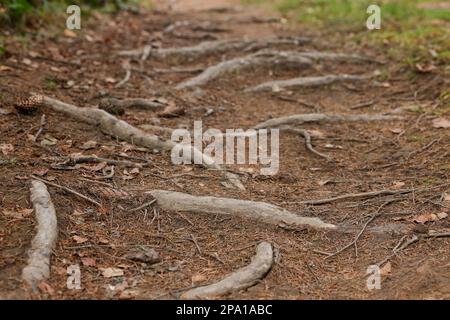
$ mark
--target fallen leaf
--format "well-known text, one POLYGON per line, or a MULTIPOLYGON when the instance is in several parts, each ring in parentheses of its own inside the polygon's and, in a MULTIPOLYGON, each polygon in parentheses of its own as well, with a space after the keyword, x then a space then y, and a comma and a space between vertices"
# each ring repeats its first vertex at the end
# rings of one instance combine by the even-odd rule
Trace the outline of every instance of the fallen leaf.
POLYGON ((15 150, 13 145, 11 144, 1 144, 0 147, 0 149, 5 156, 11 154, 15 150))
POLYGON ((38 287, 39 288, 41 292, 46 293, 50 295, 52 295, 56 292, 55 291, 47 282, 44 281, 40 281, 42 282, 39 282, 38 287))
POLYGON ((0 72, 9 71, 13 71, 13 68, 12 68, 8 66, 0 65, 0 72))
POLYGON ((79 244, 87 242, 88 240, 87 238, 75 235, 71 238, 78 244, 79 244))
POLYGON ((105 82, 110 83, 116 83, 116 79, 115 79, 111 77, 107 77, 106 79, 105 77, 105 82))
POLYGON ((129 172, 132 174, 139 174, 140 170, 139 172, 139 168, 134 168, 129 172))
POLYGON ((393 128, 389 130, 391 131, 391 132, 395 134, 399 134, 404 131, 402 130, 404 129, 398 128, 393 128))
POLYGON ((450 194, 444 193, 443 198, 444 201, 450 201, 450 194))
POLYGON ((81 149, 85 150, 92 149, 96 148, 98 144, 96 141, 91 140, 89 141, 88 141, 84 143, 83 144, 80 148, 81 149))
POLYGON ((92 258, 82 258, 81 261, 84 266, 91 267, 95 267, 96 265, 96 260, 92 258))
POLYGON ((126 259, 135 260, 133 261, 138 261, 150 264, 153 264, 161 261, 161 260, 158 253, 154 249, 145 247, 141 247, 143 248, 136 248, 131 250, 123 257, 126 259))
POLYGON ((48 168, 40 168, 42 169, 37 169, 32 172, 35 175, 39 176, 43 176, 47 174, 49 170, 48 168))
POLYGON ((75 38, 77 37, 77 34, 73 31, 69 29, 65 29, 64 32, 64 34, 66 37, 75 38))
POLYGON ((415 66, 417 71, 419 71, 421 73, 429 73, 438 68, 434 65, 430 63, 417 63, 415 66))
POLYGON ((193 275, 191 279, 193 284, 197 283, 202 282, 206 280, 206 277, 204 275, 200 274, 195 274, 197 275, 193 275))
POLYGON ((380 270, 380 274, 383 276, 385 276, 391 273, 392 269, 392 266, 390 262, 387 262, 380 270))
POLYGON ((404 185, 405 187, 405 183, 400 181, 394 181, 393 186, 393 188, 398 189, 403 187, 404 185))
POLYGON ((3 209, 3 214, 6 216, 18 219, 21 219, 25 217, 30 215, 33 211, 33 209, 29 209, 23 208, 25 209, 3 209))
POLYGON ((74 209, 74 213, 73 211, 72 215, 77 216, 85 215, 84 214, 84 212, 77 210, 79 209, 74 209))
POLYGON ((436 214, 439 220, 440 220, 444 219, 448 217, 448 214, 445 212, 440 212, 436 214))
POLYGON ((98 268, 102 271, 102 275, 106 278, 117 277, 123 276, 124 275, 124 271, 121 269, 112 267, 110 268, 98 268))
MULTIPOLYGON (((438 215, 431 213, 427 214, 423 214, 413 218, 412 221, 415 222, 423 224, 430 222, 437 221, 446 217, 441 218, 440 219, 438 215)), ((442 213, 441 216, 443 216, 442 213)))
POLYGON ((182 115, 185 113, 185 109, 181 107, 177 107, 174 103, 171 103, 165 107, 163 111, 158 114, 158 116, 163 117, 169 118, 172 117, 177 117, 182 115))
POLYGON ((32 63, 32 61, 30 59, 26 58, 25 57, 22 61, 23 64, 27 65, 31 65, 32 63))
POLYGON ((45 135, 42 141, 40 142, 41 146, 52 146, 57 144, 58 141, 59 140, 49 135, 45 135))
POLYGON ((432 121, 433 128, 450 128, 450 121, 444 118, 437 118, 432 121))

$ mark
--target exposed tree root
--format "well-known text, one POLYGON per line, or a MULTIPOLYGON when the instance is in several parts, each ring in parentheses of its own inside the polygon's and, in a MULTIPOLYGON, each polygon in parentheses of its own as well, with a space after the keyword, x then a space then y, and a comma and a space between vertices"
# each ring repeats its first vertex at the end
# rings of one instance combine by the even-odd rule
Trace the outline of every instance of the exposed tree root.
POLYGON ((311 135, 309 134, 307 130, 289 127, 290 126, 279 127, 281 131, 289 132, 301 135, 304 137, 306 146, 307 149, 320 157, 324 158, 329 161, 333 159, 330 156, 323 154, 314 149, 311 143, 311 135))
POLYGON ((330 52, 310 51, 305 52, 298 52, 302 56, 314 60, 325 60, 341 62, 374 62, 379 63, 379 62, 371 58, 355 54, 335 53, 330 52))
POLYGON ((32 239, 31 247, 28 253, 29 257, 27 266, 22 270, 22 277, 35 291, 40 281, 49 278, 50 274, 50 257, 56 241, 57 235, 57 220, 54 206, 51 199, 46 186, 43 182, 34 180, 30 189, 31 195, 31 201, 33 205, 37 221, 37 233, 33 240, 32 239))
POLYGON ((318 122, 342 122, 346 121, 355 122, 359 121, 363 122, 378 121, 384 121, 401 120, 404 118, 400 116, 378 115, 380 114, 370 115, 366 114, 352 115, 341 115, 331 114, 329 115, 321 113, 312 113, 310 114, 301 114, 286 116, 278 118, 271 119, 256 125, 252 128, 257 129, 279 127, 285 125, 293 124, 297 125, 305 123, 318 122))
POLYGON ((216 79, 221 76, 221 75, 250 67, 261 66, 266 65, 271 67, 275 66, 298 67, 303 68, 311 66, 312 62, 307 58, 304 57, 300 54, 295 52, 281 51, 264 50, 246 56, 224 61, 209 67, 200 74, 177 85, 175 89, 181 89, 204 85, 211 81, 216 79))
POLYGON ((323 222, 318 218, 299 216, 282 208, 267 203, 227 198, 223 198, 208 196, 195 196, 179 192, 160 190, 151 190, 150 194, 157 200, 157 204, 165 210, 199 212, 213 214, 225 214, 238 216, 251 219, 263 221, 263 222, 278 225, 285 225, 295 227, 310 227, 314 229, 331 230, 335 230, 337 226, 323 222))
POLYGON ((71 156, 67 163, 67 164, 74 163, 72 164, 83 163, 93 163, 91 162, 98 163, 104 162, 110 165, 114 165, 126 167, 137 168, 141 169, 148 164, 144 163, 144 164, 128 161, 122 160, 107 159, 107 158, 98 157, 94 155, 89 156, 85 155, 76 154, 71 156))
POLYGON ((131 108, 139 108, 153 110, 159 110, 167 105, 166 104, 150 99, 134 98, 124 99, 120 100, 115 98, 105 98, 100 101, 99 107, 104 108, 122 108, 126 109, 131 108))
POLYGON ((311 41, 309 38, 299 37, 293 37, 291 38, 274 38, 259 40, 251 40, 233 39, 227 40, 207 41, 193 46, 169 48, 154 49, 150 46, 146 46, 137 50, 120 51, 118 54, 122 56, 126 56, 139 57, 143 60, 150 56, 164 58, 171 56, 180 56, 188 58, 193 58, 203 56, 203 55, 224 53, 230 51, 246 51, 264 49, 272 46, 287 45, 302 45, 311 41))
POLYGON ((227 179, 236 187, 242 190, 245 189, 239 179, 235 174, 228 172, 221 166, 215 163, 213 159, 191 145, 181 145, 168 140, 164 140, 157 136, 143 131, 131 125, 124 121, 117 118, 105 111, 100 109, 86 108, 81 108, 44 96, 39 96, 39 98, 44 105, 51 108, 55 111, 64 113, 82 121, 98 127, 107 134, 113 137, 128 141, 134 144, 151 149, 157 149, 169 151, 176 147, 183 151, 182 155, 191 158, 191 155, 196 156, 202 160, 202 165, 207 168, 222 171, 227 179))
POLYGON ((279 91, 283 89, 305 87, 314 87, 327 85, 332 84, 338 82, 346 82, 367 80, 371 77, 367 76, 352 75, 343 74, 339 75, 333 75, 310 77, 302 77, 285 80, 278 80, 266 82, 250 88, 246 89, 245 92, 249 92, 266 91, 270 90, 275 91, 279 91))
POLYGON ((274 258, 272 247, 269 243, 263 242, 258 245, 256 253, 250 264, 234 272, 220 281, 210 285, 194 288, 183 293, 180 298, 183 299, 209 299, 221 296, 248 288, 258 283, 270 270, 272 266, 274 258))

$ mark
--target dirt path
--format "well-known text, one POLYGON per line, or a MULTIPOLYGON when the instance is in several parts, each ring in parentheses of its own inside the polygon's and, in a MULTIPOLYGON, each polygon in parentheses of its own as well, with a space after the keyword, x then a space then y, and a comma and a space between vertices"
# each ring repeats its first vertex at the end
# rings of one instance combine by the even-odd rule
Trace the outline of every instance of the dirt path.
POLYGON ((266 241, 273 246, 276 261, 269 273, 257 285, 225 297, 251 299, 416 298, 450 298, 450 238, 425 237, 433 232, 449 232, 449 200, 449 169, 449 146, 448 129, 436 128, 436 93, 449 83, 434 74, 426 74, 412 78, 398 62, 379 63, 371 61, 355 61, 354 57, 317 57, 317 52, 356 54, 379 61, 385 61, 383 48, 368 48, 328 38, 325 33, 279 22, 276 13, 239 6, 236 1, 178 1, 159 3, 157 9, 136 16, 125 12, 109 19, 93 16, 79 35, 37 36, 28 46, 11 39, 9 46, 11 56, 0 64, 7 67, 1 75, 0 153, 0 298, 38 297, 23 287, 20 276, 34 232, 34 220, 29 199, 30 174, 77 191, 101 203, 101 208, 56 187, 48 186, 57 213, 59 234, 52 261, 50 279, 40 285, 40 296, 48 298, 114 298, 173 299, 192 287, 213 283, 249 263, 259 241, 266 241), (310 132, 315 150, 332 158, 328 160, 308 150, 303 137, 291 131, 280 132, 280 170, 275 176, 261 176, 257 166, 231 166, 246 187, 245 191, 224 187, 222 173, 195 166, 173 165, 167 152, 142 148, 104 134, 96 127, 44 107, 29 115, 20 114, 11 107, 32 91, 82 107, 97 105, 105 97, 151 99, 178 114, 171 118, 143 108, 127 108, 119 118, 137 127, 150 124, 168 128, 193 128, 194 121, 203 120, 203 128, 249 128, 272 118, 305 113, 387 115, 403 116, 404 120, 360 121, 327 121, 304 123, 297 127, 310 132), (348 233, 305 230, 275 226, 240 217, 163 210, 154 204, 132 211, 153 199, 148 192, 155 189, 171 190, 202 196, 206 195, 272 203, 302 216, 314 217, 347 228, 348 233), (195 55, 158 55, 158 48, 191 46, 206 41, 229 39, 253 40, 284 39, 288 37, 310 37, 311 43, 268 45, 269 50, 307 52, 306 62, 283 65, 283 55, 264 63, 222 74, 199 86, 178 90, 173 88, 219 62, 259 52, 254 47, 195 55), (279 83, 265 91, 244 91, 268 81, 339 74, 370 75, 369 79, 315 86, 279 88, 279 83), (366 284, 366 269, 389 256, 396 245, 415 236, 422 238, 395 255, 383 270, 381 290, 368 291, 366 284), (73 153, 94 154, 100 157, 144 164, 143 168, 125 168, 117 164, 111 177, 111 163, 62 163, 73 153), (370 197, 350 198, 315 206, 303 202, 354 193, 405 189, 414 190, 370 197), (82 290, 67 289, 67 267, 80 265, 82 290), (144 262, 129 257, 137 250, 155 250, 160 261, 144 262), (116 52, 141 48, 150 44, 152 49, 148 58, 121 56, 116 52), (43 113, 47 117, 42 132, 34 143, 43 113), (361 232, 356 244, 339 253, 361 232), (118 87, 128 68, 131 77, 118 87), (108 271, 115 271, 116 275, 108 278, 108 271))

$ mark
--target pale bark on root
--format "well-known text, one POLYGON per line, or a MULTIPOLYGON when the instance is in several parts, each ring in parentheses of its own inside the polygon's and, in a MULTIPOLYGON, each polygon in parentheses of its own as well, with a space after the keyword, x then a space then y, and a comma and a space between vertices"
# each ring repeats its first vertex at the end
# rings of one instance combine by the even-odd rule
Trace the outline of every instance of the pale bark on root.
POLYGON ((253 127, 255 129, 272 128, 292 124, 298 125, 300 124, 316 122, 357 122, 386 121, 401 120, 405 118, 398 116, 393 116, 376 114, 374 115, 367 114, 349 115, 326 114, 320 113, 312 113, 310 114, 299 114, 286 116, 278 118, 271 119, 258 124, 253 127))
POLYGON ((290 38, 272 38, 260 40, 250 40, 232 39, 228 40, 206 41, 196 45, 192 46, 169 48, 153 49, 150 45, 139 49, 122 51, 118 52, 119 55, 124 56, 139 57, 143 60, 150 56, 154 57, 165 58, 171 56, 180 56, 188 58, 195 58, 210 54, 218 54, 233 51, 246 51, 264 49, 272 46, 287 45, 302 45, 310 42, 310 38, 298 37, 294 37, 290 38))
POLYGON ((313 229, 324 230, 336 230, 336 225, 325 223, 321 219, 314 217, 303 217, 277 206, 263 202, 260 202, 208 196, 194 196, 189 194, 171 191, 159 190, 153 190, 149 192, 157 201, 157 205, 166 210, 181 211, 197 212, 213 214, 223 214, 236 216, 260 221, 271 224, 302 228, 309 227, 313 229))
POLYGON ((311 77, 301 77, 285 80, 278 80, 266 82, 250 88, 246 88, 245 92, 272 91, 279 91, 283 89, 288 89, 304 87, 314 87, 327 85, 339 82, 352 82, 366 80, 372 78, 368 76, 353 75, 341 74, 339 75, 331 75, 311 77))
POLYGON ((211 81, 216 79, 225 74, 251 67, 268 65, 269 67, 278 66, 297 68, 303 68, 311 66, 313 62, 309 59, 304 57, 298 52, 280 51, 264 50, 242 57, 240 57, 224 61, 209 67, 200 74, 181 83, 176 86, 176 89, 182 89, 204 85, 211 81))
POLYGON ((56 242, 57 234, 57 221, 55 209, 45 184, 41 181, 33 180, 31 190, 31 202, 32 202, 37 221, 37 233, 33 239, 28 254, 29 257, 27 266, 22 270, 22 279, 30 285, 35 291, 40 281, 49 278, 50 274, 50 257, 56 242))
POLYGON ((257 247, 256 254, 252 259, 250 264, 237 270, 218 282, 205 286, 194 288, 183 293, 180 298, 183 299, 210 299, 246 289, 258 283, 270 270, 273 264, 274 258, 273 250, 271 244, 262 241, 257 247))
POLYGON ((100 108, 109 107, 122 108, 126 109, 131 108, 139 108, 151 110, 159 110, 165 106, 165 104, 160 102, 149 99, 138 98, 134 98, 122 99, 122 100, 114 98, 105 98, 100 101, 99 106, 100 108))
POLYGON ((54 99, 44 96, 39 96, 45 106, 49 107, 55 111, 64 113, 76 119, 98 127, 105 133, 113 137, 128 141, 133 144, 152 149, 158 149, 167 151, 171 151, 175 147, 182 152, 183 157, 187 157, 187 160, 194 159, 196 154, 198 159, 202 159, 202 165, 207 168, 222 171, 225 177, 233 185, 241 190, 245 189, 239 179, 235 174, 228 172, 221 166, 214 162, 213 158, 206 155, 196 148, 190 145, 184 145, 178 144, 169 140, 164 140, 157 136, 143 131, 131 125, 125 121, 119 119, 105 111, 100 109, 86 108, 82 108, 54 99))

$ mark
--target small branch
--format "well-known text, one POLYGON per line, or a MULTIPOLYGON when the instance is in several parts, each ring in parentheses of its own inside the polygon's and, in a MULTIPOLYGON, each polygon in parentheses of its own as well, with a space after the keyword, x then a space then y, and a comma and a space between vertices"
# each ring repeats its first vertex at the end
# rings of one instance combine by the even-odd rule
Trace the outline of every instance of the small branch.
POLYGON ((131 69, 129 68, 125 68, 126 73, 124 77, 120 82, 115 85, 115 88, 119 88, 129 81, 129 80, 131 76, 131 69))
POLYGON ((33 175, 31 175, 31 177, 44 183, 51 186, 56 187, 73 194, 83 199, 88 201, 93 204, 99 207, 102 207, 102 204, 76 191, 64 186, 59 185, 54 183, 40 178, 33 175))

